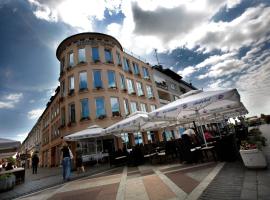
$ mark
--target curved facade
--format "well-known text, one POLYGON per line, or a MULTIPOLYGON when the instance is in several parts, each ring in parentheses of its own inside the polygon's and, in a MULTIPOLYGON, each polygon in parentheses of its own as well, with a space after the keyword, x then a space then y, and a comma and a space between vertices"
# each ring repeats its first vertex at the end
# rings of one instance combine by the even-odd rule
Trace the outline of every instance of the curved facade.
MULTIPOLYGON (((96 124, 105 128, 120 120, 131 113, 137 110, 150 111, 158 106, 157 92, 154 86, 153 74, 153 70, 151 66, 123 52, 121 45, 116 39, 108 35, 92 33, 84 33, 69 37, 62 42, 59 46, 56 53, 60 63, 60 75, 59 79, 60 85, 60 99, 61 135, 64 136, 84 129, 91 125, 96 124)), ((116 143, 116 148, 120 145, 116 143)))
MULTIPOLYGON (((158 69, 124 52, 122 46, 115 38, 105 34, 97 33, 81 33, 69 37, 61 42, 56 51, 56 56, 60 63, 60 72, 59 79, 60 85, 48 103, 46 108, 37 123, 40 128, 41 136, 40 140, 41 145, 33 143, 28 136, 24 142, 25 148, 22 149, 22 153, 31 154, 30 142, 39 152, 41 162, 41 166, 56 166, 60 164, 61 147, 64 136, 83 130, 92 125, 98 125, 105 128, 121 120, 130 114, 136 111, 143 111, 150 112, 158 107, 176 99, 183 92, 179 92, 183 86, 181 77, 168 69, 164 70, 158 69), (163 85, 170 84, 173 89, 171 91, 163 85), (161 80, 166 83, 158 83, 161 80)), ((125 142, 130 146, 140 143, 148 144, 148 140, 154 141, 161 141, 168 136, 160 131, 159 132, 137 133, 122 134, 122 138, 111 136, 104 137, 98 141, 98 150, 104 152, 109 152, 114 149, 123 148, 125 142)), ((71 146, 72 150, 75 154, 77 148, 81 149, 84 155, 94 155, 96 150, 94 140, 89 139, 78 142, 72 142, 71 146)), ((37 134, 32 130, 29 134, 33 136, 37 134)), ((188 87, 186 91, 193 88, 187 84, 188 87)), ((173 137, 169 133, 168 137, 173 137)))

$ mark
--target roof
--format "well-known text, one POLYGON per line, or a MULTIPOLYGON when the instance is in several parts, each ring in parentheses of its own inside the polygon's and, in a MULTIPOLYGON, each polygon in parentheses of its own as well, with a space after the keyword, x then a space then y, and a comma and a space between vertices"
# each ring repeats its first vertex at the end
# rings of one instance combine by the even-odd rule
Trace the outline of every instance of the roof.
POLYGON ((168 76, 179 83, 181 83, 191 88, 192 89, 196 90, 197 88, 192 85, 191 83, 187 83, 186 81, 182 80, 182 76, 181 76, 172 70, 171 70, 168 68, 163 68, 162 65, 156 65, 154 66, 153 67, 153 68, 162 73, 168 76))
POLYGON ((57 48, 56 53, 56 58, 57 56, 58 60, 60 60, 60 56, 61 50, 62 52, 65 48, 64 44, 68 45, 69 43, 74 42, 75 38, 78 37, 91 37, 100 36, 109 38, 115 41, 119 46, 122 51, 123 51, 122 45, 120 43, 117 39, 112 36, 102 33, 94 32, 83 32, 85 33, 81 33, 70 36, 65 39, 61 42, 57 48))

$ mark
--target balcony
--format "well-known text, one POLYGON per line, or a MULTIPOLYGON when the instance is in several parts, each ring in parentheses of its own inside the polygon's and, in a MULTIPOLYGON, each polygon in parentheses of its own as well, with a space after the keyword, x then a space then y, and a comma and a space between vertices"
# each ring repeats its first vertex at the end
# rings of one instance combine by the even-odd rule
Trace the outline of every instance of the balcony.
POLYGON ((156 86, 162 89, 167 90, 168 90, 168 87, 166 83, 164 82, 156 82, 156 86))

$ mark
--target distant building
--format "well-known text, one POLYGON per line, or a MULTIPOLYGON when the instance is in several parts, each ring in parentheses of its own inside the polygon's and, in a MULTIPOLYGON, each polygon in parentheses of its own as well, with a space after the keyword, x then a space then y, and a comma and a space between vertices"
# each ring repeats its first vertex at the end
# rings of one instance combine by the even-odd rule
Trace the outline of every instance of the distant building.
MULTIPOLYGON (((21 152, 29 153, 32 152, 34 147, 38 149, 42 166, 58 166, 60 163, 60 151, 64 136, 83 130, 92 125, 98 125, 105 128, 121 120, 130 114, 136 111, 143 111, 150 112, 159 107, 177 99, 180 95, 195 88, 190 84, 183 81, 181 76, 168 69, 164 69, 160 66, 153 67, 123 51, 121 44, 111 36, 99 33, 81 33, 67 38, 61 42, 56 51, 56 55, 60 63, 60 74, 59 78, 60 86, 56 89, 55 94, 49 101, 45 110, 23 143, 21 152)), ((129 147, 139 143, 147 144, 149 140, 155 141, 159 141, 163 140, 162 131, 154 131, 152 132, 145 132, 137 134, 129 133, 127 138, 123 141, 123 137, 108 136, 98 141, 98 149, 103 148, 104 151, 110 151, 122 148, 127 140, 129 147)), ((77 148, 81 149, 85 155, 94 153, 95 149, 93 145, 93 140, 89 139, 84 141, 71 143, 72 150, 75 154, 77 148)))

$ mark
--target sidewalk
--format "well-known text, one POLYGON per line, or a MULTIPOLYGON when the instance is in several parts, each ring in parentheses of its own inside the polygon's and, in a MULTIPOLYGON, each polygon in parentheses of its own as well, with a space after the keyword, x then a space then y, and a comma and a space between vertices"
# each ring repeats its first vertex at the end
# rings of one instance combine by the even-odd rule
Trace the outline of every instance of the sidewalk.
MULTIPOLYGON (((58 167, 53 167, 55 168, 38 168, 38 173, 33 175, 31 169, 26 169, 25 178, 25 182, 22 184, 17 185, 14 189, 6 192, 0 193, 0 200, 12 199, 25 195, 38 191, 54 186, 63 184, 62 175, 62 168, 58 167)), ((98 167, 94 166, 90 168, 86 168, 86 172, 85 173, 77 174, 76 171, 72 173, 71 179, 74 180, 80 178, 86 177, 94 174, 108 170, 110 168, 109 165, 99 165, 98 167)))
POLYGON ((209 162, 193 165, 183 165, 178 163, 163 165, 144 165, 137 167, 129 167, 119 168, 86 178, 65 183, 63 185, 20 198, 18 199, 29 200, 43 200, 47 199, 56 200, 60 199, 73 200, 87 200, 85 199, 98 200, 102 199, 111 200, 125 200, 159 200, 168 199, 172 200, 181 199, 197 199, 201 193, 207 186, 219 171, 222 167, 224 163, 209 162))
MULTIPOLYGON (((201 200, 211 199, 212 200, 234 199, 237 200, 241 199, 244 200, 265 200, 270 199, 270 172, 269 168, 260 170, 250 169, 245 168, 243 162, 236 162, 232 163, 227 163, 221 171, 210 184, 200 197, 201 200)), ((263 151, 266 156, 269 167, 270 159, 270 125, 263 125, 259 127, 263 134, 267 139, 268 146, 264 147, 263 151)))

